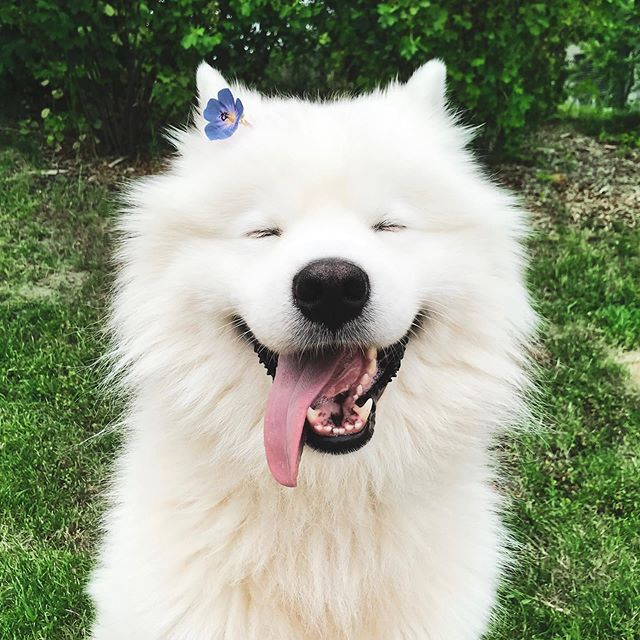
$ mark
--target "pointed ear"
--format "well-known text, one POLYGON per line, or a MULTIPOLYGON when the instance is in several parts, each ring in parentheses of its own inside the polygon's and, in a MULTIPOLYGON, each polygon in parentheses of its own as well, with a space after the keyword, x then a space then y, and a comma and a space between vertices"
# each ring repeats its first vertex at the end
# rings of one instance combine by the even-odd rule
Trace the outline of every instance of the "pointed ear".
POLYGON ((203 61, 197 69, 196 78, 198 97, 198 102, 201 113, 211 98, 216 98, 219 91, 229 85, 222 75, 208 64, 203 61))
POLYGON ((446 107, 446 67, 443 61, 438 59, 432 59, 416 70, 406 84, 406 90, 412 92, 415 98, 427 104, 432 108, 440 111, 444 111, 446 107))

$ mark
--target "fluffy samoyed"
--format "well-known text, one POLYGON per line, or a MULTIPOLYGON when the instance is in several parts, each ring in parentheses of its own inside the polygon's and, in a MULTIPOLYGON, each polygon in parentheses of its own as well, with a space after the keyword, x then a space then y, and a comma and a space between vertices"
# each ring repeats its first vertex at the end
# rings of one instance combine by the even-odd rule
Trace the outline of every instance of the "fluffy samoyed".
POLYGON ((471 136, 446 109, 445 66, 435 59, 418 70, 406 84, 395 83, 367 95, 321 102, 266 97, 226 80, 204 62, 197 72, 199 106, 191 129, 174 133, 177 153, 164 174, 140 180, 130 189, 120 227, 119 270, 112 317, 115 370, 129 396, 124 445, 115 471, 100 558, 89 585, 96 608, 93 640, 470 640, 480 638, 489 625, 508 540, 500 523, 492 449, 494 438, 523 416, 527 376, 527 345, 536 321, 522 280, 526 264, 521 242, 526 230, 517 202, 483 175, 465 148, 471 136))

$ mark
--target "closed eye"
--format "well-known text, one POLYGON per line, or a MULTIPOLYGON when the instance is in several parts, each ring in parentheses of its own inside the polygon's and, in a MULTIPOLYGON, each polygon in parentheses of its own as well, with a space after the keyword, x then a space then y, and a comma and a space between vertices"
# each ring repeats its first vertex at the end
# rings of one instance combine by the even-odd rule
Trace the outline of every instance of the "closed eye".
POLYGON ((372 229, 377 232, 395 232, 400 231, 406 229, 405 225, 390 220, 384 219, 378 222, 372 226, 372 229))
POLYGON ((273 228, 261 229, 251 231, 246 234, 246 237, 251 238, 255 238, 257 239, 271 237, 280 237, 282 234, 282 230, 278 228, 274 227, 273 228))

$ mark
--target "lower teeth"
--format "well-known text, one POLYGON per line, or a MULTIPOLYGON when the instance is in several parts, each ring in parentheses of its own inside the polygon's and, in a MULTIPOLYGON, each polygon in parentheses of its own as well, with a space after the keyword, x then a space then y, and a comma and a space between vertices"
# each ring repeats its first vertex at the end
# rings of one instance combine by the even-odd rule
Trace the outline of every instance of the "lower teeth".
POLYGON ((364 427, 364 423, 360 420, 355 420, 355 422, 346 422, 341 426, 336 426, 329 424, 313 424, 311 425, 315 432, 321 435, 332 435, 337 436, 346 434, 357 433, 364 427))

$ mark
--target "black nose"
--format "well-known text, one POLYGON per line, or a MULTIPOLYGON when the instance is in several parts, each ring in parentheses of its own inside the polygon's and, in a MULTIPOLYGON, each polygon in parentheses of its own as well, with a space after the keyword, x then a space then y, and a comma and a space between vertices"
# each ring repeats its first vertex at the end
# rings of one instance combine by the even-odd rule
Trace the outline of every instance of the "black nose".
POLYGON ((293 291, 294 301, 306 318, 314 322, 321 323, 331 330, 336 330, 344 324, 360 315, 369 297, 369 281, 366 273, 353 263, 335 258, 317 260, 310 263, 297 273, 293 281, 293 291))

